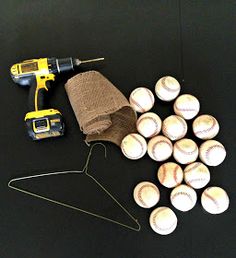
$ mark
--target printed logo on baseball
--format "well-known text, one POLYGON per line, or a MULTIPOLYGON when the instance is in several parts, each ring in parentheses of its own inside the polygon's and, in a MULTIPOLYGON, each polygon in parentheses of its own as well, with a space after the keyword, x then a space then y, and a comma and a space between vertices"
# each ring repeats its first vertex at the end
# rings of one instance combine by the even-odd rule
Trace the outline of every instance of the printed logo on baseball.
POLYGON ((208 212, 212 214, 218 214, 222 213, 228 209, 229 205, 229 199, 228 195, 225 190, 219 187, 209 187, 203 191, 201 198, 201 203, 204 209, 208 212))
POLYGON ((141 113, 143 113, 150 110, 153 107, 155 100, 153 93, 147 88, 143 87, 138 87, 140 88, 137 88, 131 92, 129 99, 130 104, 135 111, 141 113))
POLYGON ((226 156, 226 151, 224 146, 219 142, 215 140, 208 140, 201 144, 201 145, 199 149, 199 156, 202 162, 209 166, 217 166, 221 164, 224 160, 226 156))
POLYGON ((196 160, 198 156, 198 147, 196 143, 193 140, 185 138, 178 141, 174 144, 173 157, 174 155, 175 160, 181 164, 188 164, 193 162, 196 161, 196 160))
POLYGON ((173 77, 169 76, 165 76, 158 80, 155 86, 155 92, 158 98, 164 101, 171 101, 175 99, 179 94, 180 90, 180 85, 178 81, 173 77))
POLYGON ((192 125, 195 136, 201 139, 205 140, 214 138, 218 133, 219 131, 219 124, 218 122, 213 116, 209 115, 201 115, 194 120, 193 125, 192 125))
POLYGON ((210 174, 209 170, 203 163, 199 162, 195 162, 187 166, 186 167, 184 170, 184 179, 187 184, 196 189, 199 189, 204 187, 209 183, 210 179, 210 174))
POLYGON ((155 208, 157 209, 153 210, 150 216, 149 221, 150 225, 154 232, 155 232, 161 235, 167 235, 171 233, 176 229, 177 225, 177 218, 175 214, 170 208, 166 207, 162 206, 164 207, 155 208))
POLYGON ((164 186, 168 188, 172 188, 175 187, 180 184, 183 180, 183 171, 181 167, 177 164, 173 162, 168 162, 161 165, 158 170, 157 175, 159 182, 164 186))
POLYGON ((170 140, 166 137, 159 135, 154 137, 148 142, 148 148, 147 146, 148 152, 148 154, 153 160, 158 161, 163 161, 167 159, 172 155, 173 147, 173 146, 170 140))
POLYGON ((156 114, 152 112, 148 112, 146 113, 141 115, 137 121, 136 125, 137 127, 138 132, 145 137, 148 138, 152 137, 158 134, 161 130, 162 122, 159 116, 156 114))
POLYGON ((176 115, 178 115, 187 120, 189 120, 196 116, 198 113, 200 109, 200 104, 197 98, 192 95, 188 94, 183 94, 177 98, 174 104, 174 111, 176 115))
POLYGON ((144 156, 147 150, 147 145, 146 140, 140 135, 135 133, 131 133, 133 134, 130 134, 125 137, 124 138, 121 143, 121 148, 122 152, 126 157, 130 159, 135 160, 139 159, 144 156))
POLYGON ((137 184, 135 188, 134 187, 133 196, 135 201, 140 207, 145 208, 150 208, 154 206, 158 203, 160 198, 160 194, 159 190, 157 186, 150 182, 145 181, 143 182, 139 182, 141 183, 137 184))
POLYGON ((171 140, 173 141, 178 140, 182 138, 186 135, 187 131, 187 124, 185 120, 181 117, 176 115, 172 115, 168 117, 163 121, 162 130, 163 134, 171 140))
POLYGON ((191 210, 195 205, 197 200, 197 195, 194 189, 189 186, 182 184, 173 189, 171 193, 170 198, 172 205, 177 209, 184 212, 191 210))

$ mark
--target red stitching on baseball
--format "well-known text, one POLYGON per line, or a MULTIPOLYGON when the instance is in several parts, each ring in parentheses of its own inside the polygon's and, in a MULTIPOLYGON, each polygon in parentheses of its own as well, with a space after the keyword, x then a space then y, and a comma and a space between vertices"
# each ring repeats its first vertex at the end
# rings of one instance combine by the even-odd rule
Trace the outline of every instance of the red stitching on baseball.
POLYGON ((177 137, 177 136, 174 135, 169 133, 167 129, 167 127, 164 120, 163 125, 162 129, 163 131, 163 132, 167 137, 171 138, 171 140, 181 139, 182 138, 186 135, 187 131, 187 125, 181 117, 175 116, 176 118, 182 125, 183 126, 181 135, 177 137))
POLYGON ((145 116, 147 117, 144 117, 138 120, 137 123, 137 128, 139 126, 141 122, 145 120, 150 119, 154 122, 156 128, 154 133, 151 135, 149 136, 151 137, 155 135, 158 131, 159 130, 159 126, 157 122, 154 118, 150 116, 145 116))
POLYGON ((205 155, 207 160, 209 161, 210 159, 209 154, 210 156, 210 151, 214 149, 219 148, 223 150, 224 150, 226 149, 222 146, 218 144, 216 144, 212 146, 207 149, 206 148, 206 152, 205 155))
POLYGON ((213 128, 214 130, 215 125, 216 127, 216 122, 215 118, 209 115, 209 118, 210 116, 212 120, 212 124, 209 128, 195 132, 195 135, 206 133, 210 132, 213 128))
POLYGON ((217 201, 218 200, 215 200, 212 196, 207 193, 205 192, 207 191, 204 191, 204 195, 212 201, 215 205, 218 211, 219 209, 219 205, 217 201))
POLYGON ((161 81, 162 87, 166 90, 170 92, 176 93, 175 92, 179 91, 179 89, 173 89, 167 86, 165 81, 166 81, 167 76, 166 78, 166 76, 162 78, 161 81))
POLYGON ((166 174, 167 170, 166 172, 166 167, 164 163, 161 167, 163 171, 162 180, 161 184, 162 183, 163 184, 166 178, 166 174))
POLYGON ((148 89, 146 89, 147 92, 151 100, 151 102, 153 105, 155 100, 153 95, 152 92, 148 89))
POLYGON ((154 189, 154 190, 157 194, 158 196, 159 194, 159 193, 156 188, 157 187, 152 186, 154 185, 148 184, 143 184, 145 185, 141 186, 137 194, 138 199, 143 206, 148 207, 148 206, 143 199, 141 195, 142 194, 142 190, 146 187, 150 187, 150 188, 154 189))
POLYGON ((137 102, 130 96, 129 100, 131 104, 132 104, 136 106, 143 112, 145 112, 145 109, 137 102))
POLYGON ((176 184, 179 184, 177 176, 177 172, 179 168, 179 165, 176 165, 173 173, 174 181, 175 179, 176 184))
POLYGON ((193 178, 195 179, 186 180, 185 178, 186 183, 189 183, 190 184, 194 182, 200 182, 208 180, 205 178, 193 178))
POLYGON ((197 111, 197 109, 191 108, 181 108, 177 107, 177 105, 178 104, 174 103, 174 106, 176 110, 186 112, 193 112, 197 111))
POLYGON ((181 147, 177 144, 179 143, 175 143, 175 147, 182 153, 188 155, 192 155, 193 153, 197 151, 198 147, 196 145, 195 148, 194 150, 190 152, 191 151, 186 151, 180 148, 181 147))
POLYGON ((169 227, 164 228, 157 225, 156 220, 157 215, 161 212, 167 208, 163 208, 159 210, 154 214, 152 221, 154 226, 157 230, 163 231, 167 231, 171 229, 172 227, 176 225, 176 221, 172 223, 169 227))
POLYGON ((190 194, 182 191, 180 192, 178 192, 171 196, 171 198, 172 202, 174 198, 180 195, 184 195, 188 197, 193 204, 193 200, 190 194))
POLYGON ((157 142, 153 145, 152 149, 152 153, 155 158, 156 160, 157 158, 155 154, 155 148, 158 144, 162 143, 166 143, 170 148, 172 151, 172 145, 166 140, 161 140, 157 142))
POLYGON ((191 172, 191 171, 196 169, 197 168, 203 164, 199 162, 196 163, 192 163, 194 164, 189 165, 188 169, 185 168, 184 172, 186 173, 191 172))

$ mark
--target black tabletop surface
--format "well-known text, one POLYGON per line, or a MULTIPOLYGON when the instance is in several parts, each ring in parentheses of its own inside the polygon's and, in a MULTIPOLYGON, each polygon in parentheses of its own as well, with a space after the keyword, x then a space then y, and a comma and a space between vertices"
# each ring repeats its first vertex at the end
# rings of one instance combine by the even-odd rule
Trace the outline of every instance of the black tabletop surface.
MULTIPOLYGON (((0 60, 1 112, 0 142, 1 146, 0 165, 0 258, 71 258, 75 257, 90 258, 98 257, 117 258, 149 258, 153 257, 204 258, 232 258, 236 256, 235 241, 235 157, 235 84, 236 58, 235 41, 236 6, 235 1, 120 1, 70 0, 62 1, 2 0, 0 14, 1 56, 0 60), (99 71, 115 84, 127 98, 134 87, 145 86, 154 91, 156 80, 165 75, 172 75, 178 79, 182 87, 181 92, 195 95, 201 102, 201 114, 207 113, 215 116, 220 124, 220 132, 216 138, 225 145, 227 152, 227 159, 219 167, 210 168, 211 176, 210 186, 216 185, 222 187, 228 192, 231 201, 229 210, 223 214, 214 216, 204 212, 199 201, 191 211, 184 213, 173 208, 169 201, 170 190, 164 188, 157 181, 156 172, 160 164, 152 160, 147 156, 137 161, 132 161, 125 158, 118 147, 106 142, 107 156, 105 160, 103 148, 98 146, 94 150, 89 169, 90 173, 115 196, 140 223, 142 228, 139 233, 108 222, 11 190, 6 186, 9 180, 16 177, 63 170, 82 170, 89 148, 84 142, 85 137, 80 130, 64 89, 64 84, 73 74, 93 69, 99 71), (74 73, 58 77, 49 100, 50 106, 61 111, 66 123, 66 135, 60 138, 34 142, 29 139, 25 131, 24 116, 28 111, 27 104, 29 91, 14 84, 10 77, 9 70, 11 65, 22 60, 43 57, 67 57, 67 55, 84 59, 105 56, 105 62, 83 66, 74 73), (161 191, 161 199, 158 206, 169 206, 174 210, 178 218, 178 225, 175 232, 167 236, 161 236, 153 232, 149 225, 149 217, 151 210, 142 209, 134 203, 132 195, 134 186, 139 182, 146 180, 156 183, 161 191)), ((66 175, 54 177, 34 179, 19 183, 22 187, 65 202, 112 218, 133 225, 132 221, 87 178, 80 175, 66 175)), ((157 100, 153 111, 158 113, 162 119, 173 113, 172 103, 165 104, 157 100)), ((203 190, 198 190, 198 198, 203 190)))

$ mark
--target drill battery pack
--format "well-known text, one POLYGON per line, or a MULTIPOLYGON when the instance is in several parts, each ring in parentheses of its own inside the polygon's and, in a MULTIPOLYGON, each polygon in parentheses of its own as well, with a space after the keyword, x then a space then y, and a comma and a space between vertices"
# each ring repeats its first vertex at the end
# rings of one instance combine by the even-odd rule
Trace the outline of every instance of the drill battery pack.
POLYGON ((64 135, 65 127, 61 113, 58 110, 54 109, 46 109, 48 110, 43 110, 33 111, 26 114, 25 119, 26 124, 28 133, 30 137, 34 140, 38 140, 46 138, 55 137, 56 137, 64 135))

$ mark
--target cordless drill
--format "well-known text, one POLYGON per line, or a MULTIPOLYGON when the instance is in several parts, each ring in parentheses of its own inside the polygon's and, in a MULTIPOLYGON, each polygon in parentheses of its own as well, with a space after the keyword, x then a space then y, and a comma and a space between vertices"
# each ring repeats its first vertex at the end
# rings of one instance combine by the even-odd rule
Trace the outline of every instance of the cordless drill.
POLYGON ((62 136, 64 133, 65 127, 61 113, 58 110, 50 108, 51 109, 44 109, 44 98, 45 94, 50 90, 52 81, 55 81, 55 76, 63 72, 70 71, 74 70, 75 67, 81 65, 79 64, 103 60, 105 58, 100 58, 82 61, 76 58, 63 58, 59 59, 55 58, 44 58, 28 60, 18 63, 13 65, 10 70, 13 81, 18 84, 22 87, 28 86, 30 87, 29 98, 29 108, 30 112, 25 115, 25 120, 29 136, 34 140, 38 140, 46 138, 53 137, 62 136))

